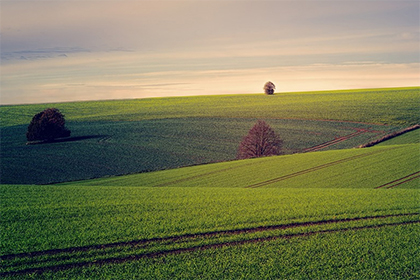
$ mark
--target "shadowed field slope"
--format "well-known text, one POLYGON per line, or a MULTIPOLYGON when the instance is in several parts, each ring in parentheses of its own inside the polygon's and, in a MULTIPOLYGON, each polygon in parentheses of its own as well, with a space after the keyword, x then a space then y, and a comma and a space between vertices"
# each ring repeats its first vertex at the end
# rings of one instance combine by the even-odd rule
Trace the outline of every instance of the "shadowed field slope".
POLYGON ((0 106, 1 132, 1 184, 44 184, 160 170, 207 163, 231 160, 235 158, 239 143, 257 119, 263 119, 284 139, 284 154, 300 152, 350 148, 375 140, 418 121, 418 108, 419 88, 399 88, 395 89, 384 89, 291 93, 278 94, 274 96, 255 95, 206 96, 125 100, 8 106, 0 106), (72 132, 71 138, 53 143, 26 146, 25 132, 32 116, 47 107, 57 107, 66 115, 67 125, 72 132))
MULTIPOLYGON (((103 186, 133 186, 156 187, 224 187, 247 188, 269 187, 326 188, 373 188, 405 176, 420 170, 420 163, 418 159, 418 144, 408 144, 406 145, 391 145, 361 149, 338 150, 280 156, 228 162, 175 169, 149 173, 137 174, 79 182, 75 182, 76 185, 103 186)), ((402 187, 415 187, 417 181, 402 187)))
MULTIPOLYGON (((1 183, 28 184, 42 184, 126 174, 167 169, 199 164, 224 161, 235 159, 238 147, 242 138, 255 123, 255 119, 199 118, 148 120, 137 122, 69 122, 68 126, 72 131, 72 137, 59 142, 25 146, 25 136, 26 126, 7 127, 2 129, 1 169, 2 173, 1 183)), ((390 132, 398 127, 324 121, 284 120, 267 120, 284 141, 284 153, 353 147, 390 132)))
MULTIPOLYGON (((404 240, 394 238, 392 249, 407 260, 419 253, 415 252, 419 221, 419 179, 418 143, 357 149, 316 152, 213 164, 140 174, 45 186, 15 185, 1 185, 1 252, 2 268, 0 274, 3 278, 25 277, 31 275, 37 278, 71 278, 78 274, 97 279, 109 277, 123 279, 134 273, 135 268, 151 261, 173 260, 172 268, 183 269, 184 259, 193 256, 200 270, 210 251, 222 262, 229 262, 250 247, 260 248, 276 243, 289 261, 295 258, 286 240, 302 245, 310 239, 329 248, 315 253, 328 258, 344 243, 360 244, 357 250, 343 253, 349 258, 357 258, 360 254, 364 255, 369 248, 360 243, 364 236, 377 231, 383 232, 376 242, 383 242, 383 236, 404 236, 404 240), (339 236, 348 236, 337 244, 329 244, 339 236), (126 271, 117 277, 115 270, 126 271)), ((402 267, 393 264, 392 271, 404 271, 409 278, 415 275, 415 260, 404 262, 402 267)), ((154 278, 165 271, 165 261, 158 266, 163 270, 138 271, 136 275, 154 278)), ((374 263, 390 247, 384 243, 382 249, 376 249, 378 256, 362 257, 374 263)), ((371 268, 362 271, 358 268, 364 279, 368 274, 389 275, 371 268)), ((248 278, 258 278, 262 272, 259 264, 252 260, 258 271, 250 272, 248 278)), ((196 278, 197 274, 189 273, 180 278, 196 278)), ((263 275, 272 278, 274 271, 266 271, 263 275)), ((332 277, 335 270, 328 270, 327 276, 332 277)), ((320 274, 323 264, 315 261, 312 265, 320 265, 320 274)), ((248 258, 256 258, 253 254, 247 253, 248 258)), ((343 260, 337 260, 337 265, 343 265, 343 260)), ((303 263, 295 266, 305 269, 303 263)), ((208 268, 216 269, 216 263, 208 268)), ((344 270, 348 275, 352 270, 344 270)))
POLYGON ((281 94, 268 101, 267 96, 226 96, 167 99, 71 103, 60 104, 68 109, 69 127, 74 133, 71 140, 44 145, 24 146, 15 131, 25 131, 25 118, 37 112, 44 105, 2 106, 2 172, 23 169, 23 173, 9 173, 16 177, 38 174, 50 180, 63 181, 89 167, 96 177, 127 172, 123 164, 153 162, 169 164, 173 159, 185 164, 185 158, 218 157, 228 151, 218 147, 218 141, 236 148, 236 137, 244 135, 256 118, 264 117, 290 140, 288 150, 308 152, 273 157, 215 163, 144 173, 46 185, 0 184, 0 278, 5 279, 350 279, 418 279, 420 262, 420 173, 418 129, 370 148, 345 150, 346 145, 357 146, 359 141, 380 136, 418 122, 417 98, 418 88, 400 89, 281 94), (214 139, 214 132, 230 131, 214 139), (28 153, 33 155, 32 161, 27 161, 28 153), (294 141, 303 144, 289 146, 294 141), (252 109, 252 101, 259 106, 252 109))

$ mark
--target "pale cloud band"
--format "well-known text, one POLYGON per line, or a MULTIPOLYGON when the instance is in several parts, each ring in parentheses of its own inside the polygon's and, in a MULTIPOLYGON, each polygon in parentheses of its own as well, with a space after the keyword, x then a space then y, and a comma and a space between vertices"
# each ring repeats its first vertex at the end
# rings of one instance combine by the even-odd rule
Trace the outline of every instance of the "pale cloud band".
POLYGON ((161 1, 58 1, 9 2, 2 2, 1 18, 1 103, 5 104, 107 99, 209 94, 250 93, 262 92, 262 86, 268 80, 274 81, 279 91, 296 91, 357 88, 412 86, 420 85, 419 50, 419 3, 411 1, 340 1, 340 5, 333 1, 161 1))

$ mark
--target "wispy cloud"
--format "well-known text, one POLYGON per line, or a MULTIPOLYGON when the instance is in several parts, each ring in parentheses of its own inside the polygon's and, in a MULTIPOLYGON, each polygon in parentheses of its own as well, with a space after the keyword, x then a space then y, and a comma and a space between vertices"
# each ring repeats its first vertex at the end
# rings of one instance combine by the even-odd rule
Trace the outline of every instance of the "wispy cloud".
POLYGON ((1 13, 1 37, 2 103, 33 102, 182 95, 189 94, 259 93, 265 80, 273 80, 281 90, 293 91, 341 88, 419 85, 419 3, 410 1, 202 1, 3 1, 1 13))

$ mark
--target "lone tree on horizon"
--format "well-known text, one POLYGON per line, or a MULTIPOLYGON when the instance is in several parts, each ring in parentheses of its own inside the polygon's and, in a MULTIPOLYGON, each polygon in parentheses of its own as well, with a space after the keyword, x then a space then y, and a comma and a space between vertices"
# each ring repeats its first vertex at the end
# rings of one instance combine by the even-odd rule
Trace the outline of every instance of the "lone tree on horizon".
POLYGON ((267 81, 269 82, 266 82, 263 88, 265 93, 265 94, 269 95, 273 95, 275 90, 275 85, 271 81, 267 81))
POLYGON ((72 132, 65 127, 65 121, 64 116, 58 109, 54 108, 49 108, 35 115, 32 119, 28 127, 26 135, 28 141, 52 141, 57 138, 69 137, 72 132))
POLYGON ((267 156, 280 155, 281 153, 283 142, 280 138, 268 124, 264 121, 258 120, 256 124, 252 127, 248 134, 243 139, 238 149, 237 159, 243 159, 261 157, 267 156))

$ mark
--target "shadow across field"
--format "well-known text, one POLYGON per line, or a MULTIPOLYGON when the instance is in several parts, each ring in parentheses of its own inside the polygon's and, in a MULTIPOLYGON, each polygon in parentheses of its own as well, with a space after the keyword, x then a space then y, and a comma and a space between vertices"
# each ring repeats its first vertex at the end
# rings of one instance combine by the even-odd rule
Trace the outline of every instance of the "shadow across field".
POLYGON ((109 135, 85 135, 87 136, 82 136, 63 138, 56 139, 49 141, 33 141, 25 143, 28 145, 50 144, 57 143, 73 142, 86 140, 93 139, 102 139, 110 137, 109 135))
MULTIPOLYGON (((25 146, 27 125, 1 128, 2 144, 0 154, 2 159, 1 170, 1 184, 47 184, 97 178, 103 177, 169 169, 202 164, 234 160, 241 140, 255 123, 257 119, 247 118, 203 118, 196 117, 134 121, 112 121, 68 122, 68 127, 72 132, 72 137, 59 139, 54 142, 25 146)), ((290 119, 265 119, 284 141, 283 149, 284 155, 308 151, 351 148, 399 129, 401 127, 333 121, 290 119)))

